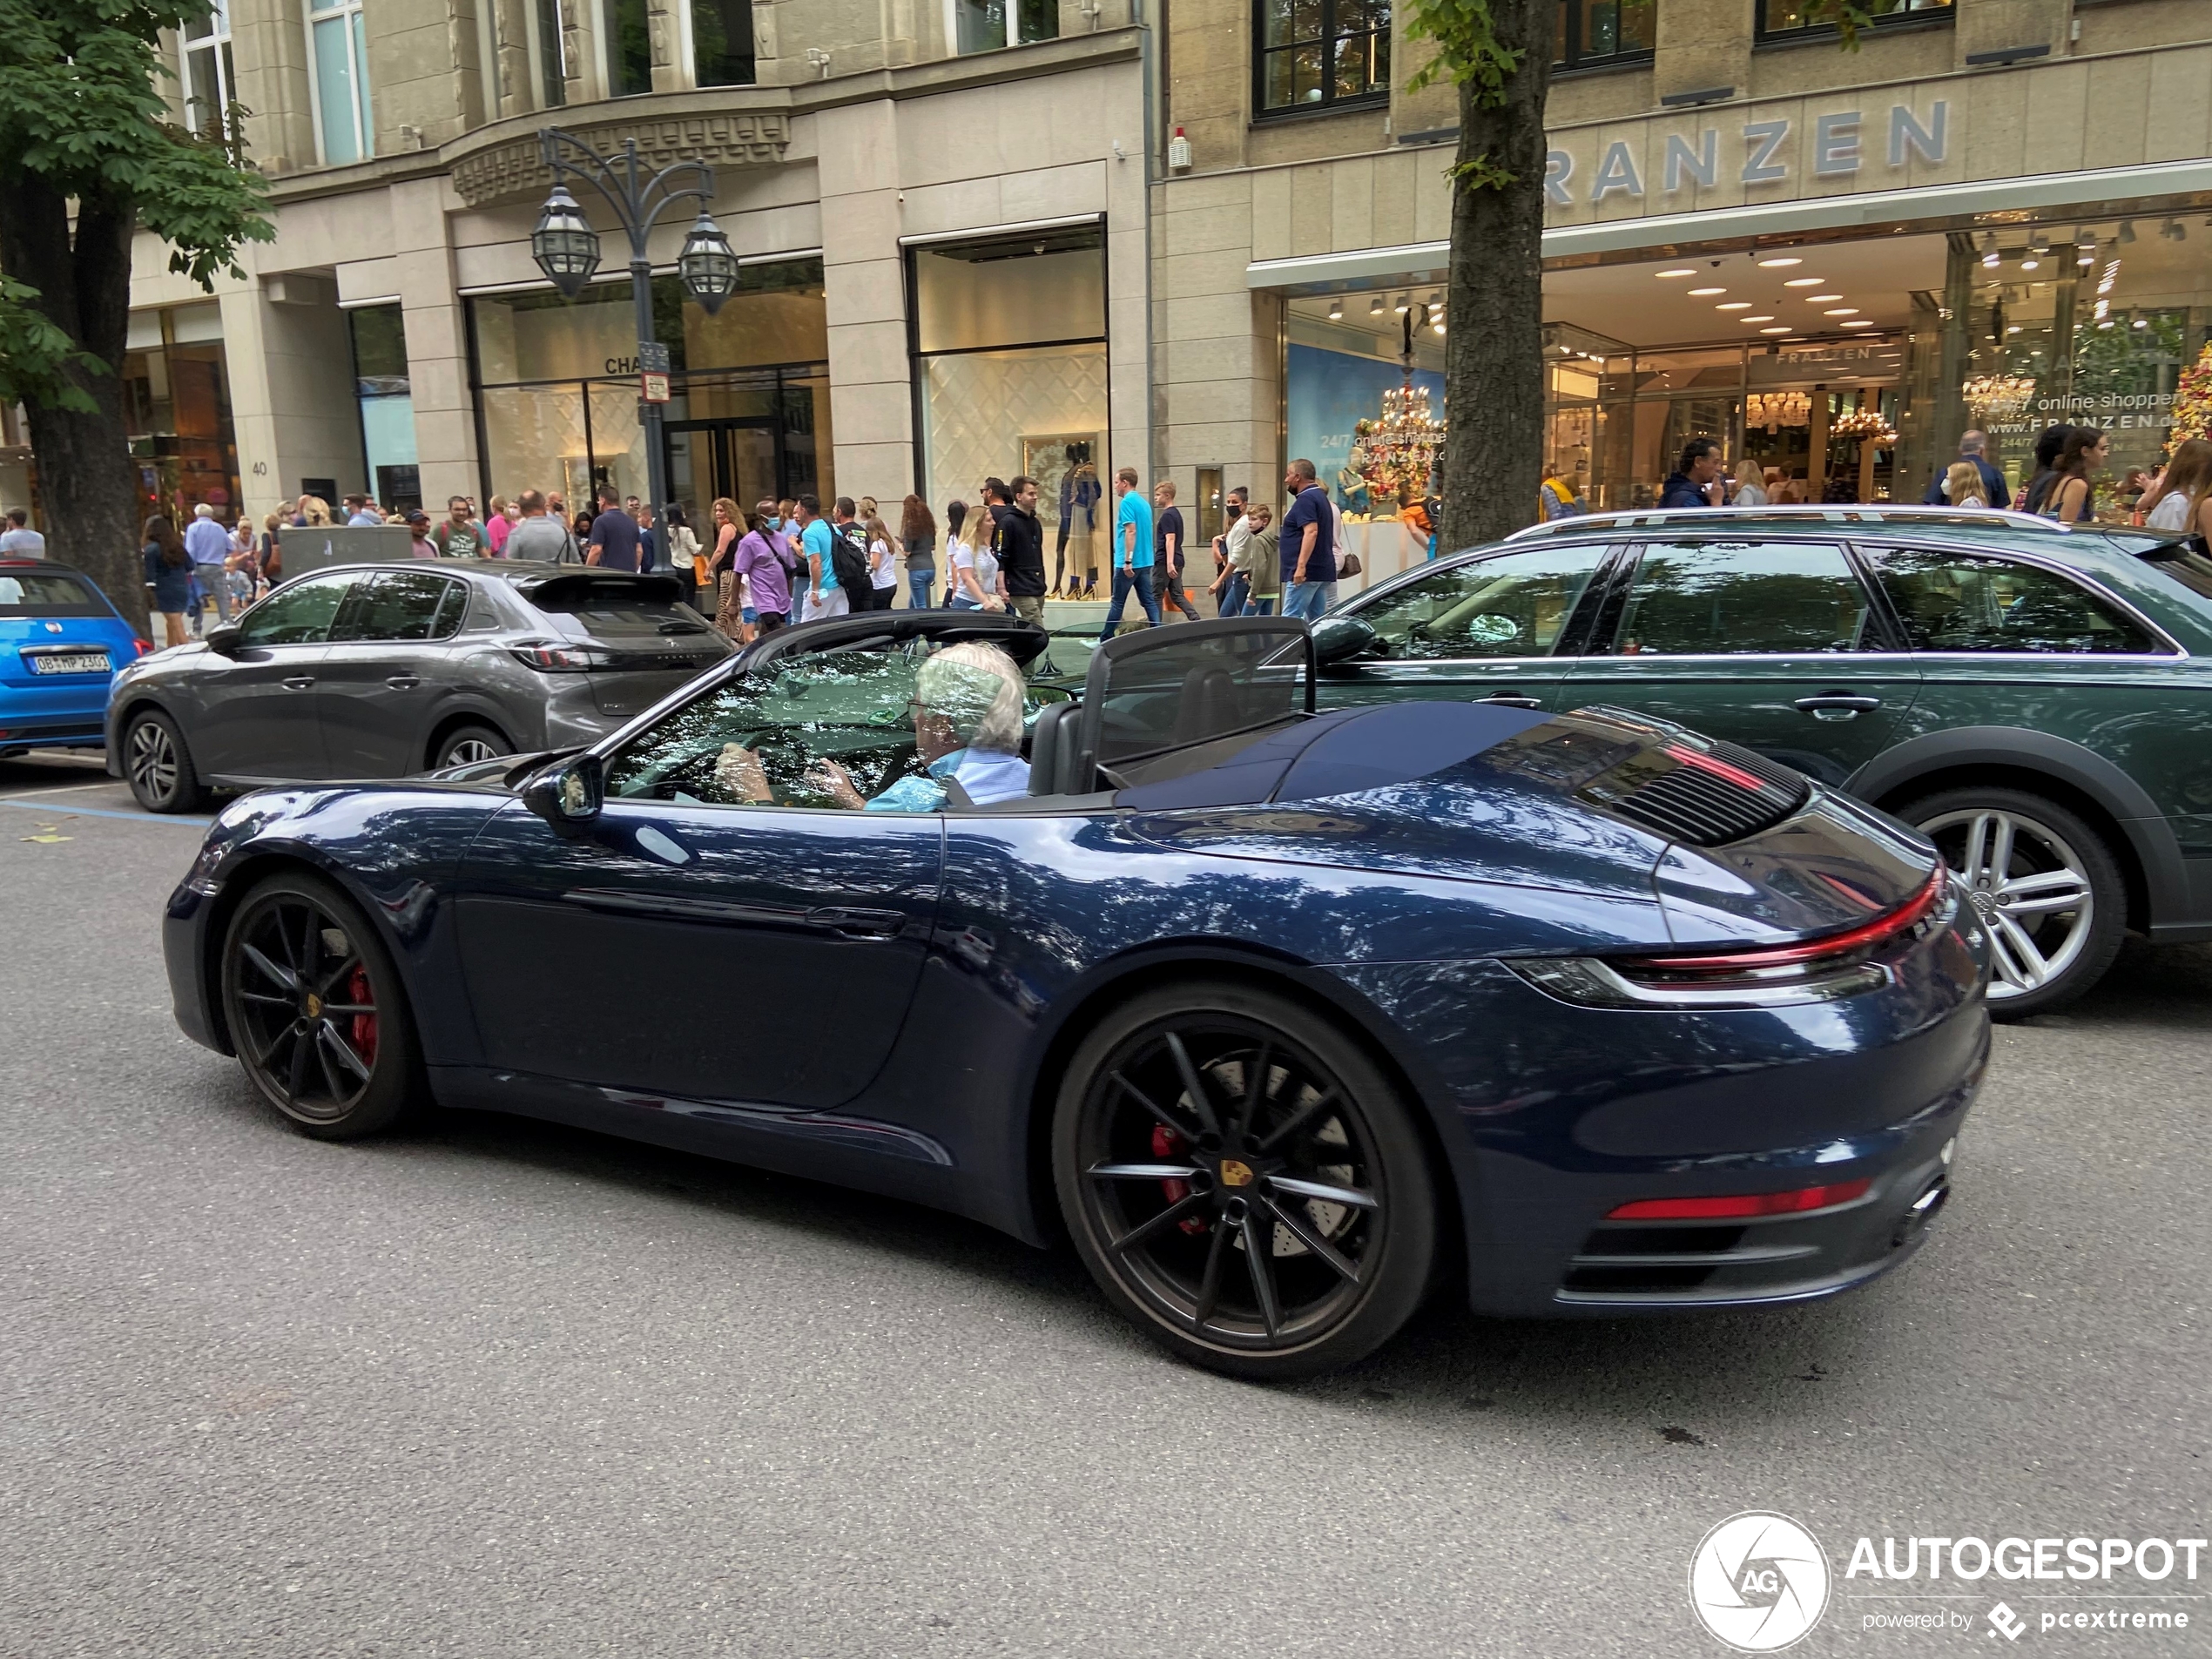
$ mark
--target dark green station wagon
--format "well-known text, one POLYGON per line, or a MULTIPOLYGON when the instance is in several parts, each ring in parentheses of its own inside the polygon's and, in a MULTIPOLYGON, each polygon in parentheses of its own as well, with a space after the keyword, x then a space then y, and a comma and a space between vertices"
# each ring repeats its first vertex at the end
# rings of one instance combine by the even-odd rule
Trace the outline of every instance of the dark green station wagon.
POLYGON ((1325 704, 1441 695, 1561 711, 1605 704, 1671 720, 1789 764, 1890 812, 1930 836, 1964 877, 1998 944, 1992 1012, 2017 1019, 2071 1001, 2103 975, 2128 929, 2161 943, 2212 939, 2212 563, 2202 543, 2138 529, 2067 529, 2025 516, 1939 509, 1805 508, 1625 513, 1561 521, 1422 566, 1346 602, 1316 627, 1325 704))

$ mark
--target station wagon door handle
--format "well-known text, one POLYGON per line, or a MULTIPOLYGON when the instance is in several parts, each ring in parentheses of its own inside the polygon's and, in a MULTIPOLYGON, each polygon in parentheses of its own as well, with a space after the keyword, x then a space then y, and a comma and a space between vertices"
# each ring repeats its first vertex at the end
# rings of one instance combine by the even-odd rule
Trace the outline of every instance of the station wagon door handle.
POLYGON ((1493 691, 1476 700, 1491 705, 1530 710, 1540 709, 1542 705, 1541 699, 1527 696, 1507 688, 1493 691))
POLYGON ((402 690, 413 689, 421 684, 420 678, 411 674, 401 673, 388 677, 385 683, 393 689, 402 690))
POLYGON ((297 675, 285 678, 282 683, 287 688, 295 690, 304 690, 312 686, 315 682, 313 675, 297 675))
POLYGON ((1800 711, 1817 714, 1830 711, 1855 712, 1877 711, 1882 705, 1881 698, 1872 696, 1832 692, 1797 699, 1793 705, 1800 711))
POLYGON ((806 916, 807 925, 858 939, 890 939, 897 936, 904 926, 906 916, 900 911, 830 907, 811 910, 806 916))

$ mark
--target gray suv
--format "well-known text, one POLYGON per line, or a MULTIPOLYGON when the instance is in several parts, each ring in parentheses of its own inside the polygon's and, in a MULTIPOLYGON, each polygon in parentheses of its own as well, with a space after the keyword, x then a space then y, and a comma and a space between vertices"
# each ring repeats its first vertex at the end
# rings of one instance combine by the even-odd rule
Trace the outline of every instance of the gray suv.
POLYGON ((736 649, 680 598, 668 577, 497 560, 427 561, 328 569, 288 581, 205 641, 145 656, 116 676, 106 717, 107 764, 149 811, 176 813, 199 806, 208 787, 395 777, 516 752, 580 746, 605 735, 736 649))

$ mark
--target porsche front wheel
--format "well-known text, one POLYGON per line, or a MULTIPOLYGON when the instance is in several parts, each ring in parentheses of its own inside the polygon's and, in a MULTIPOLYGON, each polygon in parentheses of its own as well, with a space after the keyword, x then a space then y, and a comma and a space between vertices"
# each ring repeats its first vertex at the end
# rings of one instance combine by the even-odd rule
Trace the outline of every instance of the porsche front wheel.
POLYGON ((395 966, 367 920, 335 887, 305 873, 271 876, 251 890, 231 919, 223 943, 221 989, 227 1028, 244 1069, 262 1095, 299 1130, 319 1139, 354 1139, 388 1127, 403 1115, 418 1091, 419 1050, 395 966))
POLYGON ((1055 1121, 1053 1166, 1062 1210, 1082 1260, 1117 1308, 1169 1349, 1209 1368, 1255 1379, 1291 1379, 1329 1371, 1361 1358, 1391 1338, 1422 1301, 1434 1263, 1439 1220, 1429 1163, 1406 1103, 1360 1049, 1300 1004, 1243 984, 1221 981, 1165 988, 1117 1008, 1079 1046, 1062 1087, 1055 1121))

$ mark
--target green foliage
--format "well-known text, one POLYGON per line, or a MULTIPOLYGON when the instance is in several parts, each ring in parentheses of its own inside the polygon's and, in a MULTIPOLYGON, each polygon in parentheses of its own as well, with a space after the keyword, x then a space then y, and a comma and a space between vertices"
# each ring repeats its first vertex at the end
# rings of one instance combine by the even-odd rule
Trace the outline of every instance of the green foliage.
POLYGON ((1807 9, 1806 20, 1809 24, 1831 24, 1838 28, 1843 50, 1856 51, 1859 49, 1861 30, 1871 25, 1876 15, 1875 6, 1862 0, 1815 0, 1807 9))
POLYGON ((1506 84, 1525 57, 1525 52, 1502 46, 1498 39, 1490 0, 1412 0, 1406 13, 1409 35, 1435 42, 1439 55, 1409 80, 1406 91, 1414 91, 1440 81, 1472 89, 1479 104, 1494 108, 1504 105, 1506 84))
POLYGON ((105 374, 108 368, 99 360, 77 347, 66 333, 31 306, 37 291, 0 274, 0 401, 32 403, 90 414, 97 406, 78 380, 79 375, 105 374))

